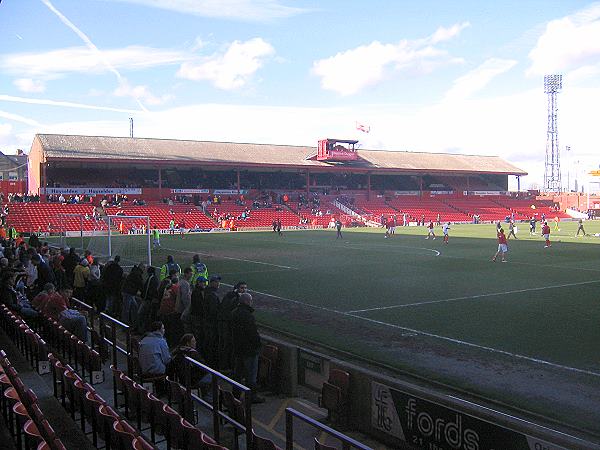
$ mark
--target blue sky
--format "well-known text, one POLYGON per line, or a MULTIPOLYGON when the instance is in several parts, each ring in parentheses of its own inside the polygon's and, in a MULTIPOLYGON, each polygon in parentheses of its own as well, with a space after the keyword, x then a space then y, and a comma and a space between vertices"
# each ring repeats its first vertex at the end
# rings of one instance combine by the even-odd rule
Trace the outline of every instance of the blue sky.
POLYGON ((129 132, 128 117, 134 117, 136 137, 314 145, 322 137, 358 138, 363 148, 498 155, 531 173, 522 182, 523 189, 542 183, 547 121, 547 101, 543 89, 543 74, 563 73, 563 91, 558 95, 560 148, 570 145, 571 153, 562 153, 563 183, 598 167, 597 109, 600 104, 600 2, 561 0, 492 1, 488 0, 361 1, 257 0, 4 0, 0 5, 0 149, 8 153, 29 148, 35 132, 126 136, 129 132), (369 134, 356 130, 356 122, 370 126, 369 134))

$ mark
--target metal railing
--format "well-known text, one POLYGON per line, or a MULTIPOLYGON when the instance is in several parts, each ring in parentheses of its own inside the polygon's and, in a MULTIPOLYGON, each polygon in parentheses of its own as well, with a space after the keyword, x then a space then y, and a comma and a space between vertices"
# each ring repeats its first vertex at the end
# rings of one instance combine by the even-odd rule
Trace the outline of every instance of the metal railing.
POLYGON ((215 441, 220 442, 220 420, 224 421, 230 424, 234 427, 234 448, 238 450, 238 433, 245 433, 246 441, 246 449, 252 448, 252 430, 251 389, 239 383, 223 374, 188 356, 185 356, 185 384, 188 396, 202 407, 212 412, 213 426, 213 433, 215 441), (241 391, 244 395, 243 405, 244 411, 244 423, 238 422, 220 409, 219 382, 227 384, 237 391, 241 391), (191 373, 193 368, 210 373, 211 377, 212 404, 192 392, 193 388, 191 384, 191 373))
POLYGON ((294 424, 294 417, 306 423, 319 430, 327 433, 340 441, 342 445, 342 450, 350 450, 352 447, 360 450, 373 450, 372 448, 365 445, 334 429, 327 426, 292 408, 287 407, 285 411, 286 423, 286 450, 293 450, 294 446, 294 436, 293 432, 294 424))

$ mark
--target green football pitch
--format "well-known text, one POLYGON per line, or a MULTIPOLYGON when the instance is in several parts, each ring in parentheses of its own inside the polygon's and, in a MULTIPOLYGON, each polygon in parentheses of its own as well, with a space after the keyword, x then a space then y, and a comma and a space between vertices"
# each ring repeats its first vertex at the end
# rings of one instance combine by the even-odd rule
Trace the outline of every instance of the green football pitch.
MULTIPOLYGON (((510 398, 500 379, 493 387, 481 387, 480 381, 459 377, 433 365, 422 364, 411 356, 422 353, 425 344, 444 361, 449 354, 468 373, 470 364, 499 367, 498 375, 508 363, 522 373, 526 385, 529 369, 555 370, 556 379, 575 380, 585 378, 593 387, 600 379, 600 238, 593 235, 600 232, 600 221, 586 221, 587 236, 575 237, 576 222, 562 222, 560 232, 552 227, 552 247, 546 249, 540 234, 530 235, 528 224, 518 224, 517 240, 509 239, 508 263, 490 261, 498 248, 494 225, 457 224, 451 226, 449 243, 444 245, 440 227, 436 227, 437 240, 426 239, 424 227, 398 227, 395 237, 386 240, 382 229, 344 229, 342 239, 336 239, 335 230, 288 231, 282 236, 269 232, 209 233, 161 238, 162 248, 153 252, 153 264, 160 266, 170 254, 183 266, 189 264, 194 254, 199 254, 212 274, 220 274, 226 286, 244 279, 255 294, 258 321, 271 328, 401 371, 409 373, 561 421, 571 414, 554 408, 559 401, 549 394, 547 400, 510 398)), ((578 424, 597 431, 597 421, 584 412, 579 415, 578 424)), ((531 397, 543 397, 547 393, 535 393, 531 397)))
MULTIPOLYGON (((279 300, 318 308, 322 313, 378 323, 401 332, 426 333, 449 342, 458 341, 583 370, 600 372, 599 344, 600 340, 600 238, 592 235, 600 231, 600 221, 585 223, 587 236, 575 237, 576 223, 561 223, 561 231, 551 230, 552 248, 544 248, 544 240, 538 235, 530 236, 527 224, 519 224, 517 240, 509 239, 508 263, 490 261, 497 249, 494 225, 455 225, 451 227, 449 244, 444 244, 441 236, 427 241, 423 227, 398 227, 394 238, 384 239, 383 230, 363 229, 343 230, 343 239, 336 239, 336 231, 289 231, 282 237, 270 232, 187 235, 184 239, 162 236, 162 248, 153 254, 153 265, 163 264, 167 254, 172 254, 183 266, 198 252, 212 274, 221 274, 224 283, 233 284, 239 280, 247 281, 251 289, 279 300)), ((259 319, 274 328, 289 331, 326 344, 330 330, 294 325, 293 317, 278 317, 260 309, 259 319)), ((356 350, 354 343, 348 341, 345 350, 356 350)))

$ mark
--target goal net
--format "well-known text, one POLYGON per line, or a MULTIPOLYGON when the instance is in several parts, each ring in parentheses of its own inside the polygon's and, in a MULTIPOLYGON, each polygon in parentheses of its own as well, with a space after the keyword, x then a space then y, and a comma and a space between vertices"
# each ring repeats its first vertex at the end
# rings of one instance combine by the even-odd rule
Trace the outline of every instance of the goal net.
POLYGON ((73 247, 80 253, 86 250, 90 250, 94 258, 98 258, 102 263, 119 254, 123 266, 132 266, 140 263, 151 264, 150 220, 148 216, 107 215, 94 217, 80 214, 59 214, 49 219, 49 231, 47 239, 50 244, 58 248, 73 247))
POLYGON ((126 266, 132 266, 140 263, 151 264, 151 238, 150 220, 148 216, 107 215, 102 218, 104 225, 104 229, 98 229, 93 231, 90 235, 86 248, 91 251, 93 255, 105 260, 112 258, 118 255, 121 259, 121 265, 126 266))

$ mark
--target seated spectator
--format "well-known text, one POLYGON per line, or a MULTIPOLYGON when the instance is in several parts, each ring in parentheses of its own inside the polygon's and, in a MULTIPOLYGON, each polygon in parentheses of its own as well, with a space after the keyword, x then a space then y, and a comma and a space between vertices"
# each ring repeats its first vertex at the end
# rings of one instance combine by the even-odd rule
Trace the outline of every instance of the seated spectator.
POLYGON ((139 355, 139 359, 140 369, 142 374, 157 375, 164 375, 166 372, 166 368, 171 360, 171 356, 168 347, 167 343, 164 337, 165 328, 162 322, 158 321, 152 324, 151 329, 140 342, 139 355))
POLYGON ((49 298, 51 294, 55 293, 55 286, 51 283, 47 283, 44 286, 42 291, 40 292, 33 298, 31 303, 33 307, 39 311, 44 311, 49 298))
MULTIPOLYGON (((68 299, 67 295, 62 295, 56 292, 54 287, 51 283, 47 283, 44 287, 44 289, 47 293, 47 297, 44 303, 41 307, 41 312, 45 315, 50 317, 56 320, 59 320, 60 313, 69 308, 68 299)), ((64 289, 63 292, 68 290, 68 293, 72 293, 72 289, 64 289)))
MULTIPOLYGON (((189 333, 183 335, 177 347, 173 350, 171 363, 169 366, 169 373, 173 375, 175 379, 183 383, 186 381, 186 367, 185 356, 189 357, 203 363, 205 362, 196 348, 196 339, 194 335, 189 333)), ((205 384, 210 382, 210 375, 195 366, 191 372, 191 378, 190 382, 192 387, 197 387, 201 384, 205 384)))
MULTIPOLYGON (((75 309, 71 309, 67 307, 60 312, 58 320, 61 325, 66 329, 71 332, 84 342, 87 342, 87 317, 79 311, 75 309)), ((73 292, 71 288, 63 288, 60 293, 60 295, 66 305, 69 305, 73 292)))

